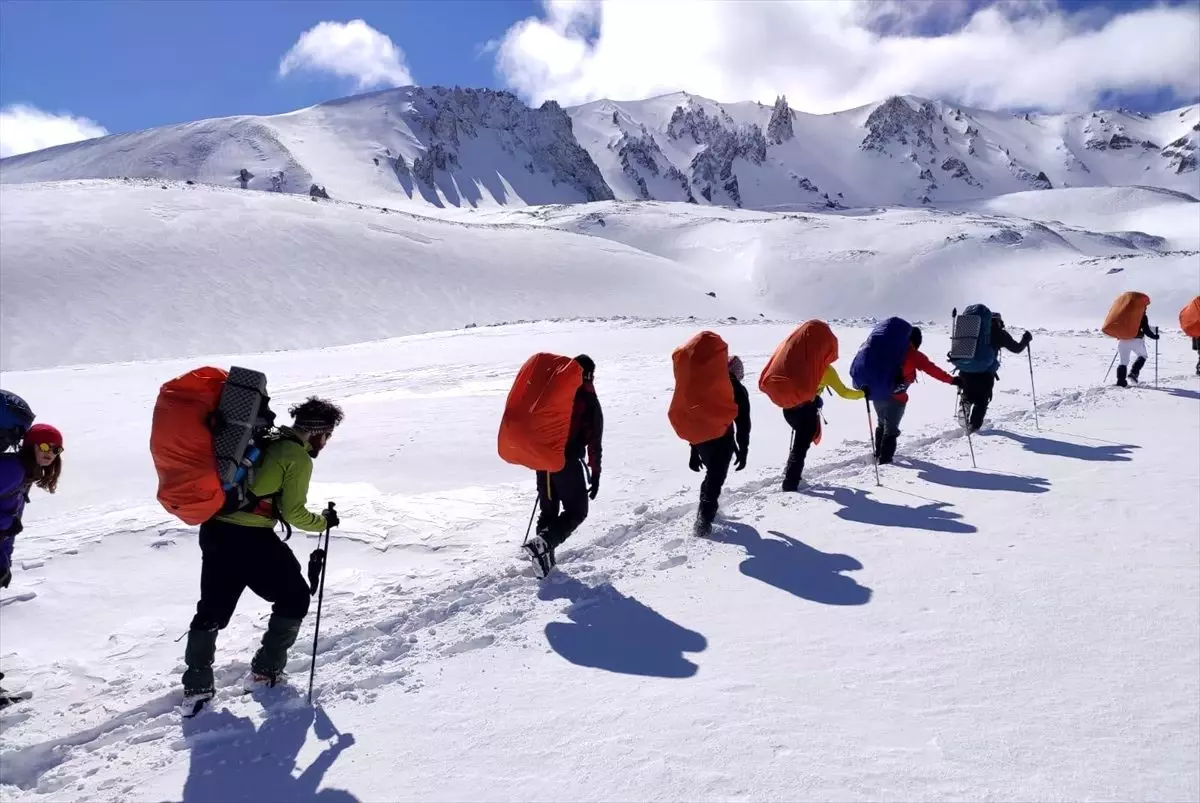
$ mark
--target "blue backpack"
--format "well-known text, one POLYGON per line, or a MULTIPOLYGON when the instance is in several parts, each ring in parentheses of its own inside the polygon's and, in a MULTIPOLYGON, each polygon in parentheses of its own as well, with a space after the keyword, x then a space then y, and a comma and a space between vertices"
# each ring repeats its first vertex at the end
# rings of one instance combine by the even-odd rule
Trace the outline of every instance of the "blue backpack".
POLYGON ((876 325, 853 359, 850 370, 851 381, 855 388, 866 392, 869 398, 884 398, 891 394, 898 381, 909 345, 912 325, 901 318, 891 317, 876 325))
POLYGON ((947 358, 962 373, 980 373, 993 372, 999 368, 999 352, 991 343, 991 334, 993 314, 987 306, 976 304, 968 307, 955 318, 951 338, 951 348, 947 358))
POLYGON ((27 403, 20 397, 8 391, 0 390, 0 453, 19 446, 23 438, 35 419, 35 415, 27 403))

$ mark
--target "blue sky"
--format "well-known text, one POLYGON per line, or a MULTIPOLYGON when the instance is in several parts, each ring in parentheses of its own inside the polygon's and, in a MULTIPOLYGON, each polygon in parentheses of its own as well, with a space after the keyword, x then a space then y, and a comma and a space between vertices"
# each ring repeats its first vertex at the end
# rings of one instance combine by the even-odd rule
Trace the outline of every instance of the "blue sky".
POLYGON ((407 0, 403 2, 240 0, 5 0, 0 9, 0 156, 92 135, 225 115, 279 113, 359 91, 408 82, 512 89, 532 104, 553 97, 566 105, 603 96, 630 99, 681 89, 722 100, 766 99, 785 91, 796 108, 820 112, 846 108, 906 92, 993 108, 1079 110, 1098 105, 1157 111, 1195 101, 1200 84, 1200 1, 1172 2, 1165 12, 1146 1, 1012 0, 994 9, 990 0, 885 0, 853 10, 819 2, 655 2, 599 8, 598 0, 407 0), (864 48, 862 33, 884 37, 864 48), (342 28, 360 19, 356 33, 342 28))

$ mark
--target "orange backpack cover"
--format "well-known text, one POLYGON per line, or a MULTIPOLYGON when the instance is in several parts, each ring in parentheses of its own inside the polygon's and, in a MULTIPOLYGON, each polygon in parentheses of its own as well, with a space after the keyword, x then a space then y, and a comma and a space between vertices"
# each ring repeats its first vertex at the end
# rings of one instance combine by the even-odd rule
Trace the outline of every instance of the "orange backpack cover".
POLYGON ((225 503, 225 493, 219 476, 209 417, 218 407, 228 373, 220 368, 202 367, 162 384, 153 412, 150 447, 159 482, 157 498, 166 510, 190 525, 201 524, 217 514, 225 503))
POLYGON ((1200 296, 1197 296, 1180 311, 1179 318, 1180 327, 1186 335, 1195 338, 1200 337, 1200 296))
POLYGON ((760 375, 758 387, 777 406, 787 409, 812 401, 816 397, 821 380, 826 369, 838 359, 838 340, 827 324, 819 320, 812 320, 804 323, 791 333, 776 349, 760 375))
POLYGON ((1105 319, 1102 328, 1102 333, 1121 340, 1132 339, 1137 337, 1143 317, 1150 302, 1149 296, 1140 292, 1130 291, 1121 294, 1114 302, 1105 319))
POLYGON ((701 331, 672 353, 675 386, 668 412, 669 421, 678 436, 692 445, 703 443, 723 436, 737 416, 738 410, 729 373, 727 343, 717 334, 710 331, 701 331))
POLYGON ((575 397, 583 381, 583 368, 572 358, 548 353, 538 353, 529 358, 519 371, 507 398, 498 435, 498 454, 504 461, 539 471, 556 472, 565 468, 566 452, 575 397))

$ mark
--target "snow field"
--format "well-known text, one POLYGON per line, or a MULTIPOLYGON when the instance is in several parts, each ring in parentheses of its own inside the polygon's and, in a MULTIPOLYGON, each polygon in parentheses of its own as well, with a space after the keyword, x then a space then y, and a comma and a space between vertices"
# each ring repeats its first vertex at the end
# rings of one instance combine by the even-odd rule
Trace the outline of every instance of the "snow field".
MULTIPOLYGON (((147 444, 150 408, 158 385, 198 359, 5 373, 4 382, 35 402, 39 417, 71 433, 62 491, 33 498, 12 584, 2 597, 0 663, 36 693, 35 705, 0 718, 0 789, 6 799, 312 799, 590 799, 1195 799, 1200 792, 1195 756, 1200 748, 1200 585, 1196 574, 1200 509, 1194 354, 1183 337, 1166 333, 1160 346, 1161 388, 1098 389, 1112 346, 1107 338, 1048 334, 1033 341, 1043 431, 1033 430, 1025 357, 1006 356, 987 434, 974 437, 977 471, 952 419, 953 389, 923 377, 912 392, 896 465, 882 468, 884 488, 875 488, 862 403, 828 400, 824 441, 810 452, 804 494, 776 492, 790 434, 778 411, 752 385, 789 324, 717 326, 746 364, 754 421, 748 469, 729 476, 719 535, 702 541, 689 535, 700 478, 686 470, 687 448, 669 430, 670 350, 700 327, 694 324, 544 323, 418 336, 338 348, 208 359, 265 369, 277 408, 316 392, 342 402, 348 419, 315 467, 312 507, 336 498, 345 525, 333 534, 318 662, 318 709, 233 695, 269 608, 248 593, 217 647, 220 696, 212 714, 182 727, 170 712, 182 666, 181 634, 192 614, 200 562, 194 533, 157 508, 147 444), (591 353, 606 418, 604 479, 590 518, 560 552, 560 576, 539 586, 516 551, 533 499, 532 477, 495 457, 495 431, 511 377, 529 352, 591 353)), ((310 615, 288 668, 303 687, 313 631, 310 615)), ((866 329, 839 325, 842 376, 866 329)), ((925 350, 941 362, 945 328, 927 327, 925 350)), ((313 543, 298 532, 291 544, 303 563, 313 543)))

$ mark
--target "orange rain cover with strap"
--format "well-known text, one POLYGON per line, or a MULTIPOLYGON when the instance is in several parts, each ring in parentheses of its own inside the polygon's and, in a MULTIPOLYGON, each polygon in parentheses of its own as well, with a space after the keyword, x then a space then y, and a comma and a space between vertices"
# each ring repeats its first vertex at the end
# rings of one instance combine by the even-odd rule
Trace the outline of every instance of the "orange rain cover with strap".
POLYGON ((150 439, 150 450, 159 480, 157 498, 166 510, 190 525, 201 524, 216 515, 224 504, 225 494, 218 472, 209 417, 218 407, 228 373, 220 368, 202 367, 162 384, 154 409, 150 439))
POLYGON ((1132 339, 1137 337, 1142 319, 1150 302, 1150 297, 1143 293, 1134 291, 1127 291, 1116 298, 1105 319, 1102 328, 1102 333, 1121 340, 1132 339))
POLYGON ((583 381, 583 368, 572 358, 548 353, 536 353, 521 367, 508 395, 498 434, 498 454, 504 461, 538 471, 557 472, 564 468, 575 396, 583 381))
POLYGON ((777 406, 787 409, 812 401, 816 396, 825 370, 839 358, 838 340, 827 324, 819 320, 812 320, 804 323, 791 333, 776 349, 760 375, 758 387, 777 406))
POLYGON ((672 353, 675 386, 668 412, 669 421, 678 436, 692 445, 703 443, 723 436, 737 416, 738 410, 729 373, 727 343, 717 334, 710 331, 701 331, 672 353))
POLYGON ((1180 328, 1189 336, 1195 338, 1200 337, 1200 296, 1197 296, 1180 311, 1179 318, 1180 328))

